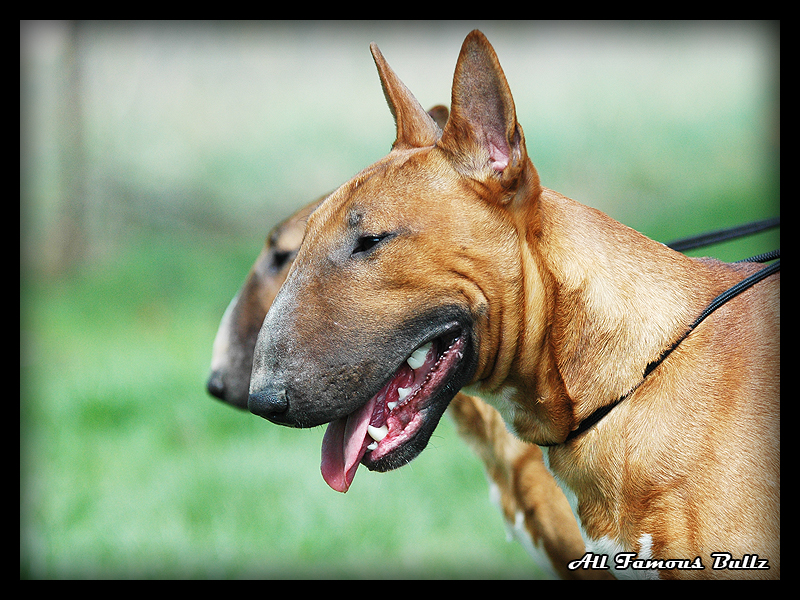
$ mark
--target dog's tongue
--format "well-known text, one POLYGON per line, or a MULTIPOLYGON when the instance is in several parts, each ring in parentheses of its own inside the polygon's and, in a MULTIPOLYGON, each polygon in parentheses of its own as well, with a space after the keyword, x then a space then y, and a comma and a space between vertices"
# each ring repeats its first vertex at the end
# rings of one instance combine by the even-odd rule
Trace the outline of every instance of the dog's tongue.
POLYGON ((390 397, 395 404, 399 401, 398 389, 402 386, 408 388, 413 384, 419 385, 427 377, 436 361, 436 353, 431 350, 431 343, 423 347, 425 360, 414 368, 407 362, 400 367, 390 381, 362 407, 349 415, 332 422, 328 426, 322 442, 321 471, 324 479, 332 489, 343 493, 349 489, 359 465, 372 439, 367 433, 369 424, 377 426, 385 424, 384 402, 390 397))
POLYGON ((321 472, 324 479, 332 489, 343 493, 348 490, 354 478, 361 459, 366 451, 367 441, 367 430, 378 396, 374 397, 361 408, 347 416, 332 422, 327 427, 322 444, 321 472))

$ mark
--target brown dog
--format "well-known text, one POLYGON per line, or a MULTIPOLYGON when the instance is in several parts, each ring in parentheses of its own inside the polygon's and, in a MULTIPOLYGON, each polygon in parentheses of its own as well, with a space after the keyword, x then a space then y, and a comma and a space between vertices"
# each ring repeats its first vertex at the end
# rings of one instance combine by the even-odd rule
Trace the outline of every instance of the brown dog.
POLYGON ((466 384, 493 401, 506 422, 523 440, 546 447, 549 466, 572 503, 588 550, 581 564, 615 569, 617 575, 675 577, 779 577, 779 275, 770 277, 720 307, 687 336, 692 324, 715 297, 761 267, 685 257, 597 212, 543 187, 528 155, 509 87, 492 47, 477 30, 464 41, 455 71, 450 119, 442 132, 391 70, 374 44, 373 53, 398 130, 392 152, 331 194, 310 217, 299 253, 261 328, 256 345, 248 408, 278 424, 304 428, 330 422, 323 444, 323 474, 334 489, 347 490, 360 463, 378 472, 398 468, 421 452, 451 399, 466 384), (614 408, 595 423, 591 423, 603 408, 614 408))
MULTIPOLYGON (((536 446, 524 443, 509 433, 496 410, 476 398, 460 393, 453 398, 448 410, 460 435, 483 461, 492 491, 491 496, 503 515, 509 535, 517 539, 541 567, 553 574, 566 579, 601 579, 612 578, 607 571, 580 568, 571 570, 566 565, 583 554, 583 542, 576 522, 565 497, 544 465, 541 450, 536 446)), ((300 246, 308 216, 322 202, 323 197, 302 208, 271 230, 243 285, 225 311, 214 341, 211 372, 206 386, 210 394, 236 407, 246 408, 254 347, 261 324, 291 265, 300 246)), ((444 128, 448 113, 445 107, 437 106, 427 112, 444 128)))
MULTIPOLYGON (((544 465, 540 447, 524 443, 510 434, 497 411, 479 399, 460 393, 453 398, 448 410, 456 425, 458 432, 483 462, 492 490, 491 496, 505 519, 509 535, 517 539, 542 568, 564 579, 598 579, 611 578, 607 571, 580 568, 571 570, 566 566, 583 554, 583 541, 567 500, 544 465)), ((308 216, 322 200, 318 200, 301 209, 272 229, 245 282, 226 310, 214 341, 211 372, 206 386, 210 394, 236 407, 246 408, 253 353, 259 328, 286 275, 300 245, 308 216)))

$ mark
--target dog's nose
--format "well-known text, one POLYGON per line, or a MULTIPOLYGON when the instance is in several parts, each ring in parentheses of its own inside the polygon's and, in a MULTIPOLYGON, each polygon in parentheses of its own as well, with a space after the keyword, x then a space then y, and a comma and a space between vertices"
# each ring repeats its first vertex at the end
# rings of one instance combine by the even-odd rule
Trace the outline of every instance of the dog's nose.
POLYGON ((284 413, 288 410, 288 402, 285 389, 267 386, 258 391, 250 393, 248 401, 248 408, 252 413, 269 420, 274 420, 280 415, 284 413))
POLYGON ((225 383, 222 374, 218 371, 211 372, 211 374, 207 382, 207 391, 213 396, 224 401, 225 397, 225 383))

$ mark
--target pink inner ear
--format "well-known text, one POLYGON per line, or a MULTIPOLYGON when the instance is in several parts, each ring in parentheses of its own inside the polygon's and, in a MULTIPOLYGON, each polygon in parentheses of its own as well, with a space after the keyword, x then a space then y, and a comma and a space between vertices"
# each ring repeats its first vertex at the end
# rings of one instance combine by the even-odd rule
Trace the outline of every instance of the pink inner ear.
POLYGON ((509 161, 509 153, 497 146, 491 142, 488 142, 490 158, 490 163, 493 169, 498 172, 503 172, 508 165, 509 161))

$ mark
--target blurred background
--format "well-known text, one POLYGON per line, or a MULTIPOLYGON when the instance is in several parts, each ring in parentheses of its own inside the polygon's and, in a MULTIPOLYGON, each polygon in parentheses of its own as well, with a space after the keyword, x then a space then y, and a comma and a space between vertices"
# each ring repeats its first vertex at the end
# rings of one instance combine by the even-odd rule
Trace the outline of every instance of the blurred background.
MULTIPOLYGON (((399 76, 425 107, 449 102, 453 70, 463 37, 476 26, 484 31, 497 52, 514 95, 530 154, 544 185, 600 210, 660 242, 780 214, 779 24, 771 23, 657 23, 441 22, 257 22, 196 23, 20 22, 20 576, 34 578, 109 577, 543 577, 519 544, 507 542, 502 519, 490 502, 481 465, 443 419, 427 451, 407 467, 384 475, 361 470, 346 496, 329 490, 318 471, 322 430, 288 430, 224 405, 205 393, 212 342, 223 311, 245 277, 271 227, 296 209, 340 184, 389 151, 395 131, 367 45, 374 40, 399 76)), ((780 247, 778 231, 693 253, 733 260, 780 247)))

